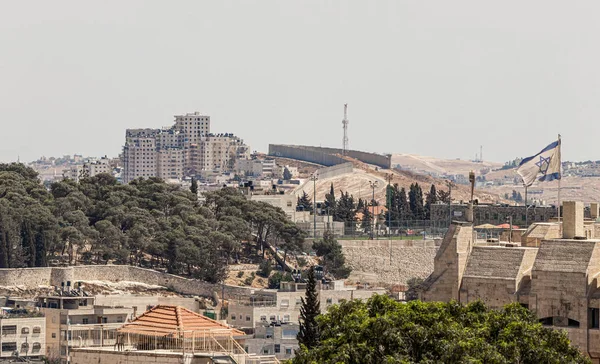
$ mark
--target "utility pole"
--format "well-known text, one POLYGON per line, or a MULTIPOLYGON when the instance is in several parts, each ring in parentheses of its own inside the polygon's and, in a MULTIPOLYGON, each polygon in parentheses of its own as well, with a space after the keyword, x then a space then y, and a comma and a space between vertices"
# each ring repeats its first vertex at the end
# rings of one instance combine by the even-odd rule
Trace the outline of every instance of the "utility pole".
POLYGON ((392 263, 392 250, 391 231, 392 233, 391 226, 392 225, 391 218, 391 214, 392 196, 391 185, 392 175, 390 172, 387 176, 388 185, 387 187, 387 191, 386 198, 387 196, 388 222, 388 236, 390 239, 390 267, 392 263))
POLYGON ((375 209, 375 199, 374 194, 376 186, 377 188, 378 182, 376 181, 369 181, 370 186, 372 190, 372 202, 371 200, 372 208, 372 219, 371 240, 374 239, 375 225, 375 213, 374 215, 375 209))
POLYGON ((318 179, 318 177, 316 173, 311 176, 310 180, 313 181, 313 224, 313 239, 316 240, 316 190, 316 182, 318 179))
POLYGON ((448 180, 446 180, 446 184, 449 190, 449 199, 448 203, 449 207, 449 223, 448 221, 449 227, 452 222, 452 202, 451 204, 452 199, 451 196, 452 188, 454 185, 454 183, 452 181, 448 180))

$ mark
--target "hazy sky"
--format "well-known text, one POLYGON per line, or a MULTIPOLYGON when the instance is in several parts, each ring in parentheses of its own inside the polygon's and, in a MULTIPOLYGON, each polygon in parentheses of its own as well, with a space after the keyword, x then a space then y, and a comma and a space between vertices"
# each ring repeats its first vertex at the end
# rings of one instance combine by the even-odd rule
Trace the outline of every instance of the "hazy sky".
POLYGON ((91 156, 119 155, 127 128, 171 126, 174 114, 197 111, 211 115, 213 132, 233 132, 246 140, 253 150, 266 151, 269 143, 287 143, 341 147, 343 103, 348 102, 350 148, 380 152, 413 153, 450 158, 472 158, 483 143, 485 159, 500 161, 536 153, 562 133, 564 160, 600 159, 599 137, 600 97, 600 2, 596 1, 283 1, 45 1, 0 0, 0 160, 31 160, 39 157, 78 153, 91 156))

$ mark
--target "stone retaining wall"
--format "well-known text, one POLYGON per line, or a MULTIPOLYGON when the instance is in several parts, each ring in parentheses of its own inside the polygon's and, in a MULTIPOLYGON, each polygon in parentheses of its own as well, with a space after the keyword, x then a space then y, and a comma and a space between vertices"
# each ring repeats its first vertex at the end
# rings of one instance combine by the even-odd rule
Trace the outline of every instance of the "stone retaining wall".
POLYGON ((21 286, 32 289, 42 286, 56 286, 60 287, 62 282, 71 282, 72 287, 78 281, 86 281, 95 280, 112 282, 131 281, 167 287, 181 294, 196 295, 206 297, 213 297, 214 292, 220 295, 223 290, 226 295, 246 296, 251 294, 251 288, 214 284, 194 279, 190 279, 153 270, 130 266, 120 265, 91 265, 89 266, 56 267, 9 269, 0 269, 0 286, 21 286))
POLYGON ((346 260, 346 264, 353 269, 349 279, 358 281, 391 284, 405 284, 409 278, 417 277, 425 279, 433 270, 435 256, 441 242, 441 238, 436 240, 338 240, 342 247, 346 260))

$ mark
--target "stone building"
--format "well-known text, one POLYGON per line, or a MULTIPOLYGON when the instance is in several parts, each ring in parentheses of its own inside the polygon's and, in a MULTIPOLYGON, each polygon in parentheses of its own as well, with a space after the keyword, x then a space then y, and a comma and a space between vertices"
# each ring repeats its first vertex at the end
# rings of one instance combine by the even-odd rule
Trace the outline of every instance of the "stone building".
MULTIPOLYGON (((305 297, 306 283, 281 282, 281 288, 277 290, 263 290, 255 292, 252 296, 239 299, 234 297, 229 302, 227 323, 233 326, 253 335, 248 344, 249 353, 259 355, 274 355, 280 359, 291 359, 293 351, 299 347, 295 336, 299 319, 301 303, 301 298, 305 297)), ((346 287, 343 280, 326 283, 318 282, 317 286, 321 312, 325 312, 331 305, 339 303, 344 300, 361 299, 367 299, 375 294, 385 294, 385 289, 358 289, 358 287, 346 287)))
MULTIPOLYGON (((524 226, 527 219, 527 224, 531 224, 535 222, 548 222, 552 218, 557 216, 555 206, 513 206, 504 204, 478 204, 474 206, 474 221, 475 225, 490 224, 495 225, 504 224, 507 217, 512 216, 513 225, 524 226)), ((466 215, 468 208, 468 204, 453 204, 451 205, 438 203, 431 206, 431 219, 433 222, 440 223, 448 222, 450 215, 455 220, 465 220, 466 215), (449 208, 451 208, 451 215, 450 213, 449 208)))
MULTIPOLYGON (((562 235, 541 240, 538 247, 516 246, 492 246, 478 243, 471 223, 456 223, 452 224, 437 253, 434 263, 434 271, 422 285, 421 298, 426 301, 442 301, 457 300, 463 303, 481 300, 494 309, 512 302, 518 302, 536 314, 541 323, 549 327, 566 330, 574 345, 591 357, 594 363, 600 363, 600 285, 598 278, 600 271, 600 238, 600 225, 593 219, 585 221, 583 203, 568 201, 563 203, 562 235)), ((597 218, 598 205, 593 203, 591 216, 597 218)), ((554 229, 545 229, 546 234, 552 236, 554 229)))

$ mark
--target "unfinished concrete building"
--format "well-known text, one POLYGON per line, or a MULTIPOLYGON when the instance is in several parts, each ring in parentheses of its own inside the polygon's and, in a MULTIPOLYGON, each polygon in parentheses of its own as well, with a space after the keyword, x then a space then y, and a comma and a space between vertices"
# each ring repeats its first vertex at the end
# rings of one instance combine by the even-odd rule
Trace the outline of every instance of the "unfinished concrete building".
POLYGON ((598 280, 600 273, 600 223, 595 222, 598 218, 598 205, 593 203, 591 219, 584 220, 583 203, 568 200, 563 206, 562 229, 557 222, 529 228, 528 232, 537 231, 535 237, 531 237, 531 246, 493 246, 477 243, 472 223, 454 223, 449 229, 435 258, 434 271, 422 285, 421 298, 426 301, 445 301, 456 300, 465 304, 480 299, 490 307, 497 308, 512 302, 518 302, 535 313, 543 325, 566 331, 573 343, 592 358, 593 363, 600 364, 600 284, 598 280), (562 236, 556 236, 561 229, 562 236))

